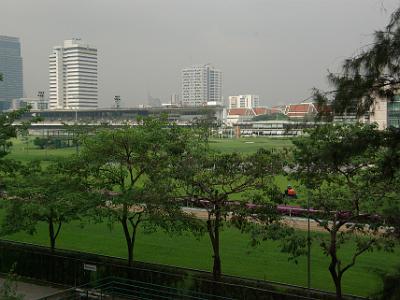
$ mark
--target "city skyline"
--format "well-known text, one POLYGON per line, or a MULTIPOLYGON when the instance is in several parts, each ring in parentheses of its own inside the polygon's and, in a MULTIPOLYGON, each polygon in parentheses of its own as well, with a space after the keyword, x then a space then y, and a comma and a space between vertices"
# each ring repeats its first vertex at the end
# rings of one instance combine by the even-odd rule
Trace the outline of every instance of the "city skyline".
POLYGON ((354 50, 370 43, 374 30, 384 26, 398 1, 387 0, 383 1, 362 0, 329 2, 313 0, 299 3, 291 1, 232 1, 228 7, 225 2, 206 1, 190 3, 178 0, 164 1, 138 1, 134 3, 127 1, 96 1, 96 13, 91 13, 92 0, 82 2, 74 0, 55 4, 48 0, 39 0, 34 3, 24 0, 5 0, 0 20, 1 34, 20 37, 24 60, 24 70, 25 96, 35 96, 38 90, 45 90, 48 97, 48 52, 58 41, 74 37, 79 37, 97 46, 99 50, 99 107, 112 107, 114 95, 120 95, 126 108, 145 103, 148 92, 165 102, 169 102, 170 95, 180 93, 181 86, 180 71, 187 65, 212 63, 224 72, 224 101, 229 95, 248 94, 260 95, 261 105, 275 105, 301 101, 308 97, 313 87, 327 88, 325 77, 327 68, 335 72, 344 58, 354 54, 354 50), (243 16, 243 22, 238 21, 239 16, 243 16), (20 11, 21 4, 26 8, 20 11), (73 8, 79 5, 79 11, 73 8))

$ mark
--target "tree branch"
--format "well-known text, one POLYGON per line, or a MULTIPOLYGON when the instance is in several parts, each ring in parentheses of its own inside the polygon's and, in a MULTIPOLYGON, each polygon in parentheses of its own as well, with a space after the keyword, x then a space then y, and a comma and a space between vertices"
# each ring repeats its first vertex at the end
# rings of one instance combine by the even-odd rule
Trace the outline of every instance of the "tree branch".
POLYGON ((377 240, 373 239, 369 241, 366 246, 360 249, 353 255, 351 263, 349 263, 346 267, 339 271, 340 276, 341 276, 350 268, 355 265, 357 257, 369 249, 376 241, 377 240))

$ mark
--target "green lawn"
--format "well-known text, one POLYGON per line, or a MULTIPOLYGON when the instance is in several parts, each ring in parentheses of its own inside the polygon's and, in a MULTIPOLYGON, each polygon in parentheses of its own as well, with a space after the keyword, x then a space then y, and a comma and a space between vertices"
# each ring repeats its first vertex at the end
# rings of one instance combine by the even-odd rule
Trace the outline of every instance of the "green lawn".
MULTIPOLYGON (((249 238, 232 228, 226 228, 222 235, 222 254, 223 272, 232 275, 277 281, 291 284, 306 285, 306 269, 305 258, 301 258, 298 265, 288 261, 287 255, 280 252, 278 243, 269 241, 254 249, 248 246, 249 238)), ((197 241, 192 235, 170 236, 162 232, 157 232, 149 235, 140 234, 137 239, 135 259, 144 261, 207 270, 211 270, 212 263, 211 256, 211 245, 206 236, 197 241)), ((117 224, 113 231, 109 230, 106 224, 86 224, 83 229, 76 223, 64 226, 61 232, 57 244, 59 248, 78 250, 120 257, 126 257, 126 248, 121 229, 117 224)), ((394 253, 376 252, 368 253, 360 257, 355 267, 346 274, 343 279, 343 287, 345 292, 365 296, 375 291, 380 282, 373 270, 377 269, 388 270, 399 262, 399 249, 394 253)), ((276 148, 290 147, 292 142, 288 139, 262 138, 245 138, 247 139, 213 140, 211 146, 224 152, 236 151, 246 153, 256 152, 257 147, 276 148)), ((75 153, 75 148, 38 150, 31 144, 27 146, 19 140, 14 140, 13 152, 7 157, 25 161, 35 159, 48 160, 58 156, 64 156, 75 153)), ((334 290, 327 268, 328 260, 322 253, 318 245, 314 245, 312 252, 312 286, 319 289, 334 290)), ((37 235, 31 236, 24 233, 20 233, 7 237, 9 239, 43 245, 48 245, 46 226, 40 225, 37 235)), ((287 178, 278 176, 277 182, 282 189, 287 185, 287 178)), ((340 249, 348 259, 353 245, 349 245, 340 249)))
POLYGON ((54 149, 40 149, 33 145, 33 139, 29 139, 28 143, 19 139, 13 139, 12 141, 13 145, 10 154, 6 156, 7 158, 19 160, 24 162, 32 160, 39 160, 48 161, 54 158, 59 157, 64 157, 76 153, 76 149, 72 147, 68 148, 54 149))
MULTIPOLYGON (((261 147, 266 149, 277 148, 275 149, 289 148, 293 146, 291 139, 287 138, 272 138, 264 137, 256 138, 248 137, 250 138, 216 139, 212 139, 210 142, 211 148, 225 153, 236 152, 248 154, 256 152, 261 147)), ((64 156, 76 153, 76 148, 74 147, 58 149, 46 149, 42 150, 33 145, 33 137, 26 142, 19 139, 13 139, 12 153, 6 157, 24 161, 28 161, 33 159, 50 160, 54 157, 64 156)))
MULTIPOLYGON (((306 263, 305 258, 301 258, 298 264, 288 261, 287 255, 280 252, 279 243, 270 241, 264 243, 256 249, 249 246, 249 237, 232 228, 225 228, 221 237, 222 241, 221 251, 223 272, 232 275, 269 280, 304 286, 306 282, 306 263)), ((198 240, 189 234, 178 236, 171 236, 162 232, 158 232, 146 235, 139 231, 136 246, 135 260, 207 270, 212 270, 211 246, 207 236, 198 240)), ((126 247, 121 227, 116 224, 112 232, 106 224, 86 224, 83 229, 77 222, 63 227, 56 247, 121 257, 126 257, 126 247)), ((345 275, 343 281, 344 292, 366 296, 375 291, 379 283, 378 277, 374 273, 374 269, 388 270, 400 261, 398 251, 394 253, 377 252, 364 254, 358 261, 356 266, 345 275)), ((314 245, 312 251, 312 286, 315 288, 334 291, 327 268, 328 260, 322 253, 318 245, 314 245)), ((33 236, 23 233, 14 234, 5 238, 12 240, 27 242, 42 245, 48 245, 46 226, 42 224, 39 228, 38 233, 33 236)), ((348 258, 354 245, 348 245, 341 250, 348 258)))
POLYGON ((212 139, 210 142, 211 147, 222 152, 227 153, 232 152, 249 153, 253 153, 257 151, 257 149, 262 148, 270 149, 273 148, 280 149, 285 148, 289 148, 293 146, 291 139, 287 138, 279 138, 257 137, 238 138, 228 139, 212 139))

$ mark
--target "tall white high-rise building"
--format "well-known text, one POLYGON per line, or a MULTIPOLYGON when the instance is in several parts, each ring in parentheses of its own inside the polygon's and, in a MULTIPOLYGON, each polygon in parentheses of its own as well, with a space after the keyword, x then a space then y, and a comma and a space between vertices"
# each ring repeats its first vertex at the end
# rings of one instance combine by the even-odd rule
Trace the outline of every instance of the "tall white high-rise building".
POLYGON ((229 108, 246 108, 250 109, 259 107, 260 105, 260 100, 258 95, 238 95, 236 96, 229 96, 229 108))
POLYGON ((65 40, 63 46, 57 46, 53 48, 53 52, 49 56, 49 103, 50 109, 86 109, 97 108, 98 104, 98 88, 97 49, 83 42, 79 39, 74 39, 70 40, 65 40))
POLYGON ((202 106, 207 104, 207 102, 222 102, 222 72, 208 64, 206 65, 195 65, 182 70, 182 104, 186 106, 202 106))

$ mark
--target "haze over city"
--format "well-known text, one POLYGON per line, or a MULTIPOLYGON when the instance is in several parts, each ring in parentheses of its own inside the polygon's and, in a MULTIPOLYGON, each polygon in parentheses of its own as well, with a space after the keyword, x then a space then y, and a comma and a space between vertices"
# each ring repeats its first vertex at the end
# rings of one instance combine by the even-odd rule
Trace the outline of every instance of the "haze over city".
POLYGON ((54 46, 62 44, 63 40, 77 37, 98 48, 99 74, 99 107, 111 107, 114 95, 121 95, 125 107, 133 106, 146 102, 148 93, 166 102, 171 94, 181 93, 181 70, 189 65, 210 63, 222 71, 224 100, 230 95, 251 93, 260 95, 261 103, 269 106, 292 102, 300 102, 309 96, 311 87, 327 88, 325 77, 327 70, 336 71, 343 59, 356 53, 355 50, 371 42, 373 32, 384 26, 399 0, 382 0, 324 1, 320 0, 298 1, 278 0, 219 1, 149 0, 134 1, 76 0, 65 1, 37 0, 3 0, 0 15, 1 34, 19 37, 21 42, 24 72, 24 92, 26 96, 35 96, 38 90, 45 90, 48 95, 48 56, 54 46))

